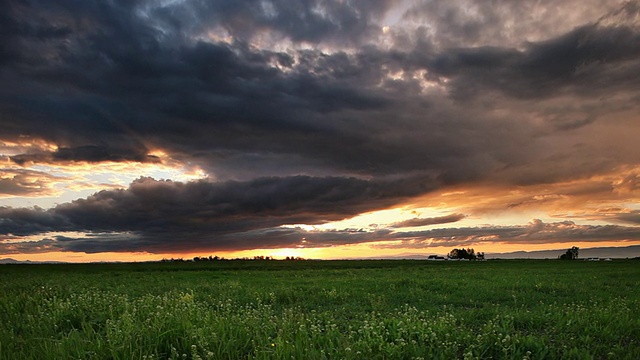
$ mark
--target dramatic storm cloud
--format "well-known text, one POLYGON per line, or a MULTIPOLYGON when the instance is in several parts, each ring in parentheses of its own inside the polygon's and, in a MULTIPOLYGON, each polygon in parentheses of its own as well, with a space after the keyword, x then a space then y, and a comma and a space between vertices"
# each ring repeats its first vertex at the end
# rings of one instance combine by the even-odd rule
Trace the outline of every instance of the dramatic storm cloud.
POLYGON ((447 245, 482 243, 489 235, 511 243, 638 241, 638 204, 640 81, 640 3, 636 1, 493 1, 348 1, 93 1, 65 0, 53 2, 8 0, 0 3, 0 186, 0 253, 28 253, 52 251, 185 253, 288 247, 325 247, 383 241, 410 248, 438 242, 447 245), (337 222, 392 208, 414 213, 346 228, 337 222), (505 234, 509 228, 518 233, 532 219, 544 218, 544 237, 505 234), (561 225, 571 220, 574 238, 561 225), (310 231, 302 226, 324 226, 310 231))
MULTIPOLYGON (((395 181, 369 181, 352 178, 325 178, 301 176, 282 178, 260 178, 247 182, 232 181, 216 183, 203 181, 183 183, 142 178, 133 182, 127 190, 102 191, 87 198, 59 205, 47 210, 39 208, 29 209, 0 207, 0 235, 33 235, 51 232, 69 231, 112 234, 117 233, 127 234, 126 239, 131 239, 133 233, 135 240, 111 243, 107 240, 91 243, 104 251, 146 250, 151 251, 208 248, 250 248, 265 245, 270 247, 292 245, 274 238, 272 245, 267 239, 265 244, 248 241, 237 243, 232 238, 233 246, 228 243, 235 234, 277 227, 287 224, 303 223, 318 224, 355 215, 363 211, 391 206, 406 198, 426 191, 423 182, 395 181), (142 241, 142 246, 135 241, 142 241)), ((71 241, 62 248, 90 252, 96 250, 86 245, 80 246, 71 241)), ((87 243, 86 239, 77 243, 87 243)))

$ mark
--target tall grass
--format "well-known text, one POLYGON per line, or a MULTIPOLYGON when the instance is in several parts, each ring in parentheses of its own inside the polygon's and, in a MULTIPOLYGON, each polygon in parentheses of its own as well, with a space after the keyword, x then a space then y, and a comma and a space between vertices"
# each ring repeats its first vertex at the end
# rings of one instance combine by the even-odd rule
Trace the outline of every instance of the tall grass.
POLYGON ((200 264, 9 265, 0 267, 0 359, 419 359, 640 359, 640 267, 633 260, 602 263, 545 261, 492 261, 481 263, 436 263, 415 261, 341 262, 326 261, 266 262, 219 262, 200 264))

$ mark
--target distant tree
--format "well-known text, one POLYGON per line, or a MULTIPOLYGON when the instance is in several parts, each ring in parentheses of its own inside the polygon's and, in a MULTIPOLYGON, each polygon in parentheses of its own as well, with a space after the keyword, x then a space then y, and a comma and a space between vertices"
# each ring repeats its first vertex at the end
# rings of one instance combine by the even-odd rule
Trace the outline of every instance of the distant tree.
POLYGON ((573 246, 573 247, 569 249, 563 254, 559 257, 562 260, 574 260, 578 258, 579 250, 579 248, 575 246, 573 246))
POLYGON ((305 259, 301 257, 287 256, 285 259, 285 261, 294 261, 305 260, 305 259))
POLYGON ((451 259, 465 259, 472 260, 476 259, 475 250, 472 248, 463 249, 465 248, 458 249, 456 248, 452 250, 451 250, 448 256, 451 259))

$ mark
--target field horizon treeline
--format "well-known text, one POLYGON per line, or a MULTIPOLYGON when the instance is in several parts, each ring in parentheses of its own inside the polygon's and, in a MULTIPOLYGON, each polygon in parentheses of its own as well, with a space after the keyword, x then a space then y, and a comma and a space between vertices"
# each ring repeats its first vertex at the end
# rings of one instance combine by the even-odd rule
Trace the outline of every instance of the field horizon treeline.
POLYGON ((604 262, 525 260, 509 260, 474 262, 435 262, 415 260, 233 261, 11 265, 0 266, 0 359, 405 359, 640 359, 640 268, 635 260, 619 260, 604 262))

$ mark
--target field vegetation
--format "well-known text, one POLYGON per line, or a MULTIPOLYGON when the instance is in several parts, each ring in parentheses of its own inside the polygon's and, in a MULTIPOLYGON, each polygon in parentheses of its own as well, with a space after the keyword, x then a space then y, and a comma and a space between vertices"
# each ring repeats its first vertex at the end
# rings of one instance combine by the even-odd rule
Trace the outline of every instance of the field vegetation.
POLYGON ((0 265, 0 359, 473 359, 640 359, 640 262, 629 260, 595 262, 550 260, 462 262, 395 261, 232 261, 118 264, 0 265))

